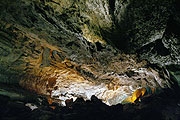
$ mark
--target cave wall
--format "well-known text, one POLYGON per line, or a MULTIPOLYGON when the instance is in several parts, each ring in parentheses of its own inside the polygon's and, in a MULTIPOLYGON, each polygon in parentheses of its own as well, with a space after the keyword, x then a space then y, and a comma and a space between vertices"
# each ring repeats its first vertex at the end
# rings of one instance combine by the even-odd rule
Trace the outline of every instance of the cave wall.
MULTIPOLYGON (((44 48, 48 55, 48 49, 50 50, 49 46, 57 46, 51 49, 57 49, 61 48, 61 51, 65 52, 66 56, 70 58, 79 62, 84 60, 78 59, 83 57, 83 58, 88 60, 91 56, 92 52, 97 50, 103 48, 100 43, 106 44, 102 38, 99 31, 102 29, 108 30, 112 24, 111 17, 108 10, 108 5, 106 0, 102 1, 71 1, 73 0, 66 1, 58 0, 53 1, 25 0, 18 0, 14 1, 8 0, 1 0, 0 3, 1 9, 0 7, 1 36, 0 42, 1 46, 1 55, 0 59, 1 69, 1 81, 6 81, 10 82, 15 81, 19 81, 17 75, 21 74, 27 65, 22 65, 27 59, 38 58, 44 48), (92 44, 89 42, 96 42, 99 41, 98 49, 96 44, 92 44), (41 46, 46 46, 45 48, 41 46)), ((44 64, 50 64, 45 60, 44 64)), ((109 48, 110 51, 113 48, 109 48)))
POLYGON ((163 34, 165 31, 169 17, 172 13, 173 4, 174 0, 165 0, 167 1, 161 0, 150 0, 152 1, 144 0, 140 0, 136 1, 132 0, 127 0, 123 1, 121 0, 117 0, 115 3, 115 12, 114 10, 115 20, 116 24, 119 31, 119 41, 116 41, 120 44, 119 48, 121 45, 120 43, 123 41, 127 41, 126 46, 123 48, 126 50, 134 52, 134 51, 147 44, 162 38, 163 34))
POLYGON ((173 64, 179 64, 179 40, 179 29, 180 31, 179 22, 179 5, 178 1, 174 0, 150 0, 152 1, 144 0, 140 0, 136 1, 132 0, 115 0, 114 18, 114 22, 116 26, 112 38, 111 36, 111 41, 120 49, 128 53, 139 53, 140 57, 149 61, 154 64, 166 65, 173 64))
MULTIPOLYGON (((178 10, 173 1, 162 1, 160 0, 146 1, 141 0, 137 1, 129 0, 125 1, 119 0, 67 0, 17 0, 13 1, 9 0, 0 0, 0 81, 4 83, 18 83, 25 88, 36 92, 54 97, 60 96, 65 93, 69 95, 61 99, 68 99, 71 97, 83 96, 84 98, 88 98, 94 94, 99 98, 110 105, 116 104, 122 101, 134 92, 140 96, 145 93, 141 92, 142 88, 154 89, 171 87, 171 83, 169 80, 169 75, 163 67, 159 69, 149 67, 146 61, 138 58, 147 59, 154 63, 158 63, 162 65, 169 63, 179 64, 179 47, 178 37, 174 35, 177 32, 171 32, 170 21, 171 15, 175 15, 173 21, 178 24, 178 14, 173 14, 173 10, 178 10), (82 91, 77 90, 76 88, 83 88, 82 91), (177 57, 170 59, 172 55, 177 57), (165 54, 162 50, 168 51, 165 54), (90 87, 91 92, 87 91, 90 87), (63 88, 63 91, 57 88, 63 88), (164 55, 167 59, 162 58, 164 55), (139 53, 138 57, 135 53, 139 53), (75 89, 71 89, 72 85, 75 89), (98 94, 103 92, 105 94, 98 94), (155 52, 150 51, 153 49, 155 52)), ((134 102, 138 97, 129 97, 128 100, 134 102)))
POLYGON ((41 0, 43 1, 35 0, 31 1, 27 0, 21 0, 11 1, 1 0, 0 4, 1 8, 0 20, 1 24, 1 49, 0 47, 1 55, 1 79, 11 79, 7 74, 13 75, 12 79, 17 78, 15 76, 22 72, 12 68, 13 64, 19 64, 22 62, 17 62, 23 55, 27 45, 32 53, 35 42, 29 43, 29 37, 24 37, 24 34, 31 34, 31 36, 36 35, 37 39, 42 39, 53 46, 59 47, 68 53, 65 53, 71 58, 77 61, 81 61, 80 57, 84 56, 84 59, 89 58, 94 51, 104 48, 103 45, 107 47, 108 50, 116 52, 116 47, 121 50, 127 53, 140 53, 140 57, 143 59, 147 59, 152 63, 157 63, 162 65, 175 64, 179 64, 179 32, 178 34, 179 26, 179 5, 178 1, 172 0, 163 1, 159 0, 145 1, 141 0, 137 1, 129 0, 114 0, 110 1, 106 0, 97 0, 89 1, 91 0, 76 1, 70 0, 66 1, 62 0, 41 0), (110 47, 109 43, 114 46, 114 48, 110 47), (72 53, 75 54, 76 58, 72 56, 72 53), (27 44, 33 44, 31 46, 27 44), (84 53, 80 51, 86 51, 84 53))
POLYGON ((141 53, 141 57, 147 59, 153 63, 157 63, 163 65, 169 65, 173 64, 178 65, 180 64, 180 58, 179 53, 180 49, 179 42, 180 44, 179 35, 180 26, 179 22, 180 14, 179 5, 180 5, 179 1, 175 1, 177 2, 174 2, 172 10, 172 14, 170 14, 170 15, 167 22, 166 28, 164 32, 162 37, 159 39, 145 46, 141 49, 139 50, 143 50, 139 53, 141 53), (147 49, 144 49, 145 48, 147 49))

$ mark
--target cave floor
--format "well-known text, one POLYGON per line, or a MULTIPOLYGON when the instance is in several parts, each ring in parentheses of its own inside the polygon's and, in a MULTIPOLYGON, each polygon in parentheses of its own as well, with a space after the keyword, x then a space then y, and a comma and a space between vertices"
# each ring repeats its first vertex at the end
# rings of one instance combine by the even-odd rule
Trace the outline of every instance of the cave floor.
POLYGON ((113 106, 108 106, 100 101, 100 100, 93 96, 90 101, 85 101, 80 98, 73 102, 70 100, 66 102, 66 106, 64 107, 59 106, 57 103, 51 103, 43 96, 37 95, 31 92, 29 92, 19 87, 19 86, 0 84, 0 119, 3 120, 180 120, 180 101, 179 97, 180 95, 172 90, 165 90, 161 93, 157 95, 153 95, 148 97, 144 97, 139 103, 139 101, 133 104, 120 104, 113 106))

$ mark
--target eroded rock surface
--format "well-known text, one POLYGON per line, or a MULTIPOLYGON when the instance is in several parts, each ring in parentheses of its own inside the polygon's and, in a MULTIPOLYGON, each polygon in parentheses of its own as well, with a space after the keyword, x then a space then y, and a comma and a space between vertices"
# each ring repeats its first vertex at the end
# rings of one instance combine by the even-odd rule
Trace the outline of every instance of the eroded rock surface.
POLYGON ((178 31, 180 30, 180 21, 179 23, 180 14, 179 5, 180 5, 179 1, 176 1, 174 6, 173 13, 168 20, 166 29, 161 38, 145 46, 141 50, 141 57, 147 59, 153 63, 155 63, 163 65, 169 65, 174 64, 179 65, 180 63, 180 58, 179 54, 180 48, 179 44, 180 42, 179 35, 180 35, 178 31))
POLYGON ((108 36, 111 40, 118 48, 128 53, 134 53, 138 52, 142 59, 146 59, 154 64, 166 65, 175 64, 180 64, 179 53, 180 49, 179 44, 179 35, 178 31, 180 30, 179 23, 179 0, 150 0, 152 1, 144 0, 137 0, 139 1, 131 0, 114 0, 113 12, 114 20, 115 27, 113 33, 108 36))
POLYGON ((38 96, 27 91, 26 91, 19 87, 15 87, 14 85, 4 85, 0 84, 1 85, 0 94, 0 113, 1 111, 0 118, 2 120, 12 119, 16 119, 20 120, 23 119, 30 120, 34 119, 35 120, 77 120, 83 120, 85 119, 90 120, 94 119, 103 120, 115 120, 119 119, 124 120, 143 120, 145 119, 150 120, 154 119, 169 120, 167 119, 179 120, 180 116, 180 110, 179 105, 180 101, 179 98, 179 94, 174 92, 169 89, 158 95, 153 95, 147 98, 143 98, 141 102, 136 101, 136 104, 123 104, 125 105, 120 104, 111 106, 109 106, 103 103, 98 99, 94 96, 91 97, 91 101, 89 100, 85 101, 81 98, 76 99, 73 103, 71 100, 66 102, 67 106, 61 107, 57 103, 53 103, 49 104, 47 100, 43 96, 38 96), (16 99, 13 98, 14 93, 24 97, 26 99, 21 99, 21 97, 16 96, 16 99), (1 91, 5 91, 11 94, 3 95, 1 91))
MULTIPOLYGON (((86 100, 90 99, 92 95, 94 95, 110 106, 116 104, 123 102, 132 102, 144 95, 143 88, 158 89, 171 87, 168 74, 164 71, 157 70, 150 67, 147 64, 144 60, 140 61, 135 54, 124 54, 109 44, 109 34, 119 32, 118 30, 112 31, 117 28, 115 26, 115 15, 112 10, 118 10, 112 6, 114 5, 106 0, 73 1, 71 0, 66 1, 64 0, 40 0, 18 0, 14 1, 8 0, 0 0, 0 52, 0 68, 1 82, 8 83, 18 83, 25 88, 36 92, 40 94, 48 95, 54 100, 61 103, 63 106, 66 99, 82 97, 86 100), (107 35, 107 41, 104 39, 107 35), (139 89, 141 91, 134 92, 139 89)), ((147 44, 148 42, 140 44, 137 41, 133 42, 142 45, 147 44)), ((114 1, 115 5, 119 6, 118 1, 114 1)), ((116 16, 121 16, 126 13, 121 13, 116 16)), ((136 2, 132 4, 140 5, 136 2)), ((157 29, 152 26, 153 30, 157 29)), ((164 31, 164 23, 162 26, 164 31)), ((164 9, 167 10, 168 6, 164 9)))

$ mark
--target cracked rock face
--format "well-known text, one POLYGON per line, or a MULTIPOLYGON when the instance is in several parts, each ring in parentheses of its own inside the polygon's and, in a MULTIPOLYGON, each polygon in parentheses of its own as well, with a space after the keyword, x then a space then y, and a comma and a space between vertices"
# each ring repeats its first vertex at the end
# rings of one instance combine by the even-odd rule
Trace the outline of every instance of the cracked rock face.
MULTIPOLYGON (((164 23, 168 20, 163 17, 162 25, 155 21, 152 26, 148 26, 151 18, 147 20, 143 25, 138 22, 138 18, 135 14, 131 13, 135 8, 143 4, 132 1, 120 1, 116 0, 111 2, 106 0, 82 0, 78 1, 70 0, 18 0, 14 1, 8 0, 1 0, 0 5, 0 81, 6 83, 17 83, 29 90, 48 96, 55 101, 65 105, 65 101, 72 98, 74 100, 78 97, 82 97, 86 100, 90 99, 92 95, 95 95, 105 103, 109 105, 113 105, 124 102, 132 102, 144 95, 146 91, 145 89, 151 89, 151 90, 171 87, 168 74, 165 70, 159 70, 148 66, 147 62, 143 60, 139 60, 135 54, 125 54, 121 51, 120 51, 110 43, 116 43, 119 39, 127 47, 134 46, 133 50, 141 49, 143 46, 150 45, 150 48, 156 46, 150 43, 158 42, 156 39, 164 38, 162 44, 168 49, 175 45, 175 49, 171 49, 170 53, 178 54, 178 43, 174 38, 171 42, 167 42, 171 39, 161 34, 167 33, 164 23), (122 37, 126 38, 120 30, 126 32, 130 30, 131 34, 127 33, 134 41, 126 39, 128 44, 120 39, 120 38, 117 34, 123 35, 122 37), (128 27, 126 28, 127 23, 123 24, 127 21, 131 25, 139 25, 137 33, 128 27), (128 21, 132 14, 135 21, 128 21), (146 27, 148 31, 139 28, 146 27), (141 33, 145 35, 137 36, 141 33), (157 33, 153 31, 157 29, 157 33), (146 38, 147 32, 149 33, 146 38)), ((155 19, 160 15, 169 10, 169 6, 164 3, 152 1, 156 8, 159 3, 161 7, 153 12, 151 17, 155 14, 155 19), (159 13, 162 9, 166 11, 159 13)), ((144 15, 141 15, 145 7, 141 7, 136 11, 144 21, 144 15)), ((141 55, 150 57, 143 52, 141 55)), ((169 16, 169 11, 165 16, 165 17, 169 16)), ((147 12, 150 9, 147 5, 147 12)), ((115 46, 121 46, 119 43, 115 46)), ((146 50, 150 49, 142 49, 141 51, 146 50)), ((159 61, 164 63, 167 61, 159 61)), ((149 5, 149 2, 144 3, 149 5)))

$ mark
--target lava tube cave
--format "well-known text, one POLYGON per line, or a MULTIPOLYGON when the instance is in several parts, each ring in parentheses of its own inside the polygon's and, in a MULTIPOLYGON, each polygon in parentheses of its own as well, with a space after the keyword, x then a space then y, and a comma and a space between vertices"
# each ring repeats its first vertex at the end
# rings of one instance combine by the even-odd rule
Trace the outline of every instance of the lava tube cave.
POLYGON ((76 0, 0 0, 0 113, 0 120, 153 120, 180 120, 180 36, 180 2, 176 0, 76 0))

